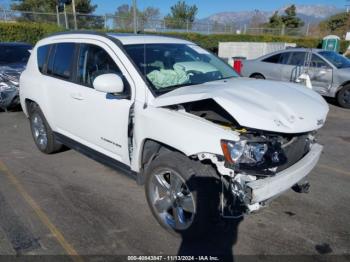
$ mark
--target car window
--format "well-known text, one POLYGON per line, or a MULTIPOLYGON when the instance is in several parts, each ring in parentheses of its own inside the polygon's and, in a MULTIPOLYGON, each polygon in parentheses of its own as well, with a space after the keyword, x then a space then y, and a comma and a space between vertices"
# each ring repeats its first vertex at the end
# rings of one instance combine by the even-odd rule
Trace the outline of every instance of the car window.
POLYGON ((72 64, 74 56, 75 47, 75 43, 59 43, 54 46, 51 51, 49 60, 48 65, 47 73, 51 75, 59 77, 65 79, 70 79, 72 71, 72 64))
POLYGON ((329 68, 329 66, 323 59, 318 56, 314 54, 312 54, 311 62, 310 66, 312 67, 319 68, 329 68))
POLYGON ((282 55, 283 54, 275 54, 277 55, 273 55, 269 57, 264 59, 263 62, 274 63, 280 63, 280 62, 282 55))
POLYGON ((40 72, 44 72, 43 71, 46 61, 50 45, 46 45, 38 48, 37 53, 37 57, 38 67, 40 72))
POLYGON ((284 52, 286 53, 281 53, 274 55, 271 56, 266 58, 263 60, 262 60, 263 62, 279 64, 286 64, 288 60, 290 52, 284 52))
POLYGON ((339 68, 350 68, 350 59, 337 53, 338 52, 330 51, 323 51, 319 52, 319 54, 336 67, 339 68))
POLYGON ((25 63, 28 61, 30 54, 29 49, 30 51, 32 47, 28 45, 1 45, 0 48, 0 64, 2 65, 18 63, 25 63))
POLYGON ((77 65, 77 81, 81 84, 91 87, 95 78, 100 75, 110 73, 114 73, 123 76, 120 70, 114 61, 104 49, 98 46, 90 44, 81 44, 80 46, 77 65))
POLYGON ((164 43, 162 44, 140 44, 124 45, 125 50, 148 82, 149 85, 155 95, 160 95, 178 88, 186 86, 202 84, 208 82, 231 78, 239 76, 234 69, 217 57, 199 46, 192 44, 172 44, 164 43))
POLYGON ((305 62, 305 60, 306 52, 292 52, 290 60, 288 64, 290 65, 299 66, 303 66, 305 62))

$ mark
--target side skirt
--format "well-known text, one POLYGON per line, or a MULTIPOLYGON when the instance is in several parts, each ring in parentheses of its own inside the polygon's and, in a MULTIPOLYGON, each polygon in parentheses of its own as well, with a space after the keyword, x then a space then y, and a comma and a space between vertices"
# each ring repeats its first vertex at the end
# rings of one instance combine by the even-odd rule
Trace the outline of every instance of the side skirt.
POLYGON ((80 143, 61 134, 54 132, 54 135, 58 142, 62 143, 68 147, 77 151, 92 159, 113 169, 122 173, 135 180, 137 179, 137 173, 131 170, 131 168, 127 165, 121 162, 103 154, 80 143))

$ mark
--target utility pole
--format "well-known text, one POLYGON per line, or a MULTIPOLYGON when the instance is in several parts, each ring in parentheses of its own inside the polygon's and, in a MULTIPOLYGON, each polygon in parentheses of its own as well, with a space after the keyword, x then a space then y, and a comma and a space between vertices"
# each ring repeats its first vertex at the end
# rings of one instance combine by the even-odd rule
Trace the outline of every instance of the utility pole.
POLYGON ((136 0, 133 0, 133 24, 134 34, 137 34, 137 11, 136 13, 137 7, 136 0))
POLYGON ((68 19, 67 18, 66 6, 64 3, 64 11, 65 23, 66 29, 69 29, 68 19))
POLYGON ((77 22, 76 11, 75 4, 75 0, 72 0, 72 6, 74 21, 74 29, 77 30, 77 22))
POLYGON ((307 24, 306 32, 306 36, 309 36, 310 23, 307 24))
POLYGON ((59 8, 57 4, 56 6, 56 11, 57 21, 57 25, 60 26, 60 19, 59 8))

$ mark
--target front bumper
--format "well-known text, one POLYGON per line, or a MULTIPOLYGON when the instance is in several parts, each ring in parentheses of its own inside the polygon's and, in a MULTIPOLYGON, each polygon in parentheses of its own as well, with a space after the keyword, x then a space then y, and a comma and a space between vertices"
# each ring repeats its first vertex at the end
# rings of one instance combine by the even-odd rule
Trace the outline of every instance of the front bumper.
POLYGON ((316 165, 319 159, 322 152, 323 146, 318 144, 314 144, 308 154, 306 155, 299 161, 290 167, 278 173, 274 176, 270 177, 249 182, 246 185, 246 191, 248 204, 255 204, 260 203, 275 197, 279 195, 289 189, 300 181, 311 172, 311 171, 316 165))

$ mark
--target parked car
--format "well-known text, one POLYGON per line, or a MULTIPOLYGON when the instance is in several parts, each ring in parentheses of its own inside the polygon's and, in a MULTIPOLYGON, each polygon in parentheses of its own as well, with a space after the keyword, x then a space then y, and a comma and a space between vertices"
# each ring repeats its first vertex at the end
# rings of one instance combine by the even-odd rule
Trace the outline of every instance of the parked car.
POLYGON ((312 84, 312 88, 323 96, 332 97, 336 98, 340 106, 350 109, 350 60, 333 51, 329 51, 318 49, 292 48, 272 53, 253 60, 243 60, 243 67, 241 72, 243 76, 261 79, 267 79, 284 81, 289 82, 295 82, 299 75, 306 71, 310 78, 312 84))
POLYGON ((19 96, 18 97, 19 83, 19 78, 21 73, 24 69, 28 60, 32 46, 28 44, 24 43, 0 43, 0 109, 6 109, 18 106, 20 105, 19 96))
POLYGON ((315 167, 323 147, 315 142, 315 132, 324 125, 329 106, 319 94, 295 84, 242 78, 228 65, 212 54, 191 42, 174 38, 157 36, 87 33, 65 33, 47 37, 36 44, 20 80, 20 98, 24 112, 29 118, 32 134, 37 147, 44 153, 58 152, 63 144, 135 177, 139 183, 145 185, 146 197, 153 214, 161 225, 173 232, 192 235, 205 233, 215 220, 222 216, 234 217, 242 211, 249 213, 258 210, 270 200, 296 185, 302 188, 308 184, 301 180, 315 167))

